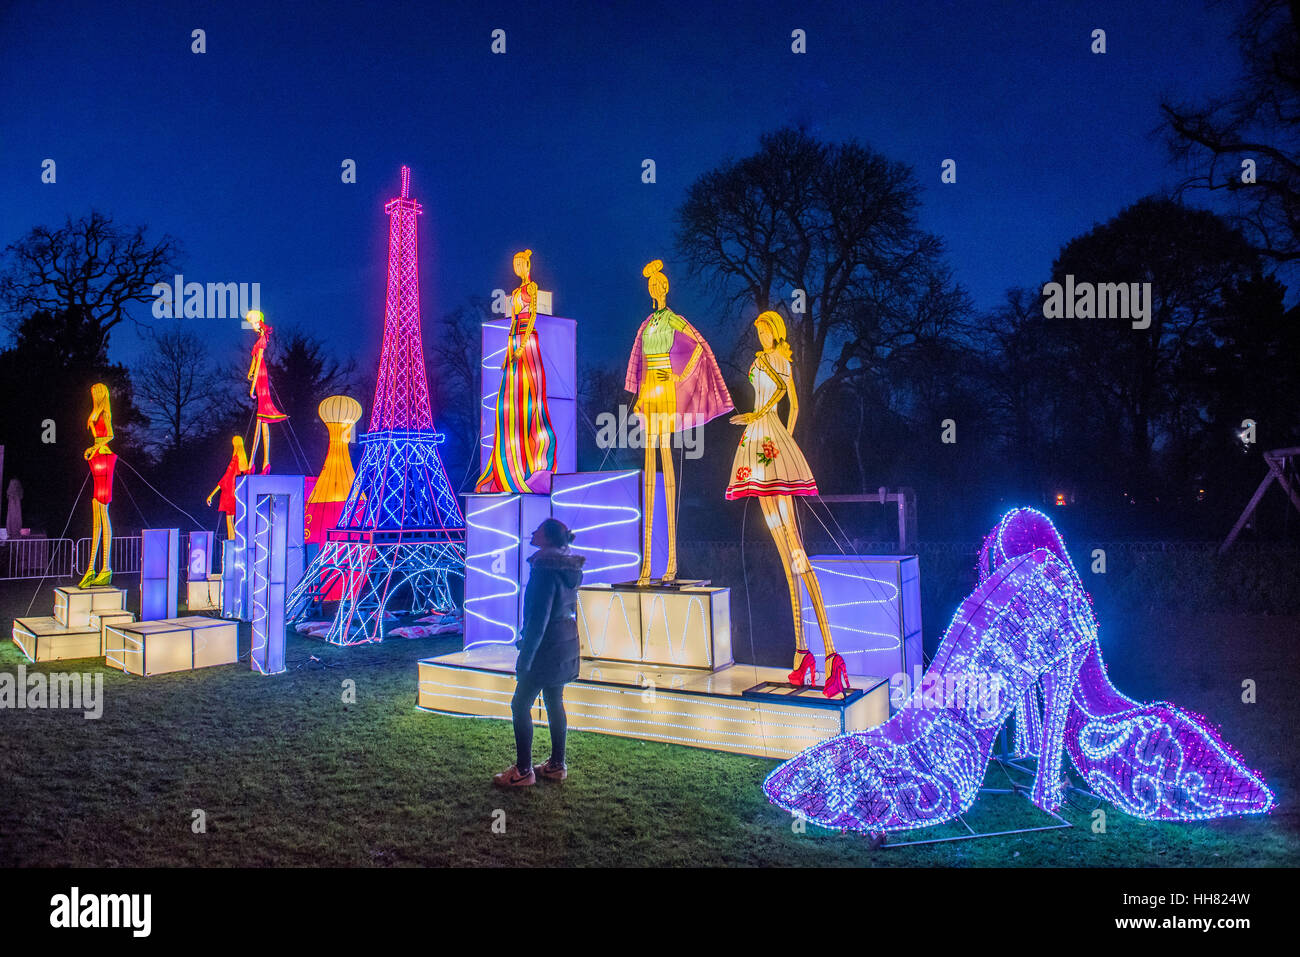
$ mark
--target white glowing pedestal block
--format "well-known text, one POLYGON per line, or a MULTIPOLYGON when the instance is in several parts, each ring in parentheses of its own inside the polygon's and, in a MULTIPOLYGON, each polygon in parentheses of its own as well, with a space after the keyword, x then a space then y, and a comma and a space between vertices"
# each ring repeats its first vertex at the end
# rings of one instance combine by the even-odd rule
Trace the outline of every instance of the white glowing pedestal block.
POLYGON ((187 582, 187 610, 192 611, 220 611, 222 603, 222 579, 220 575, 211 575, 207 580, 196 580, 192 579, 187 582))
MULTIPOLYGON (((920 680, 914 669, 922 667, 922 629, 920 603, 919 564, 917 556, 869 556, 821 555, 809 557, 821 587, 837 653, 841 654, 850 673, 877 675, 887 678, 906 673, 909 681, 920 680)), ((820 629, 809 598, 801 583, 803 619, 808 645, 816 657, 819 680, 825 673, 824 651, 820 629)))
POLYGON ((54 616, 61 625, 68 628, 81 628, 88 627, 90 623, 90 615, 95 612, 121 610, 126 607, 126 590, 109 586, 82 588, 74 586, 61 586, 54 589, 54 616))
POLYGON ((83 589, 73 586, 60 586, 55 589, 53 617, 20 618, 13 621, 12 640, 22 653, 31 661, 48 661, 100 657, 102 653, 100 627, 94 616, 100 613, 122 613, 126 603, 126 589, 103 586, 83 589))
POLYGON ((232 663, 237 661, 237 622, 205 617, 185 617, 167 620, 111 624, 106 626, 105 663, 129 674, 148 676, 232 663))
POLYGON ((578 590, 577 622, 582 656, 597 661, 655 665, 678 668, 718 669, 733 663, 729 611, 729 588, 695 587, 678 589, 613 587, 606 585, 582 586, 578 590))
MULTIPOLYGON (((569 728, 785 760, 828 737, 875 727, 889 717, 888 684, 884 680, 853 675, 850 680, 856 690, 848 701, 828 701, 816 688, 792 689, 785 695, 746 695, 746 691, 765 682, 784 683, 787 669, 735 664, 715 671, 583 659, 579 678, 566 686, 564 697, 569 728)), ((510 704, 515 688, 515 650, 498 644, 419 661, 418 708, 432 712, 511 720, 510 704)), ((547 719, 540 697, 533 710, 534 721, 545 724, 547 719)))
POLYGON ((90 617, 90 626, 98 630, 100 638, 100 646, 99 657, 104 657, 106 653, 107 641, 107 626, 117 624, 128 624, 137 620, 133 612, 122 610, 120 611, 109 611, 93 613, 90 617))

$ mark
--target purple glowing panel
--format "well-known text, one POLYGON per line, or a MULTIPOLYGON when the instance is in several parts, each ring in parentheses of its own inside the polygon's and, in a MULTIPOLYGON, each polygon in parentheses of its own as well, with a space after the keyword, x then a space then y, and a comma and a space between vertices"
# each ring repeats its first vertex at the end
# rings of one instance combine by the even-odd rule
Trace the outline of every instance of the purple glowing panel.
POLYGON ((466 649, 479 645, 515 643, 521 623, 523 591, 531 568, 526 559, 535 549, 529 543, 533 530, 552 513, 550 500, 546 495, 503 493, 465 495, 466 542, 465 615, 464 645, 466 649))
POLYGON ((252 638, 250 654, 250 668, 266 675, 285 672, 285 594, 290 501, 289 494, 259 494, 254 502, 251 569, 252 621, 252 638))
POLYGON ((214 534, 210 531, 190 532, 188 539, 188 556, 186 565, 188 581, 207 581, 211 572, 214 534))
MULTIPOLYGON (((900 674, 912 676, 915 668, 920 668, 921 627, 919 580, 919 563, 916 556, 866 556, 824 555, 808 557, 821 587, 836 651, 843 656, 849 674, 890 678, 900 674)), ((808 644, 817 659, 817 674, 826 674, 821 631, 810 599, 801 582, 802 614, 808 644)))
POLYGON ((238 592, 231 603, 237 617, 251 621, 253 612, 253 584, 251 574, 252 544, 255 527, 255 506, 259 497, 265 495, 286 495, 289 501, 289 512, 285 525, 286 533, 285 578, 290 587, 302 580, 304 572, 305 477, 301 475, 250 475, 237 477, 235 485, 236 505, 233 574, 238 592))
MULTIPOLYGON (((553 480, 551 497, 553 514, 576 534, 572 550, 586 558, 582 582, 587 585, 623 582, 636 577, 641 561, 643 473, 638 470, 611 471, 557 474, 553 480)), ((655 521, 652 538, 652 574, 661 576, 667 564, 667 538, 662 475, 657 475, 655 521)))
MULTIPOLYGON (((541 356, 546 378, 547 404, 551 423, 556 435, 556 472, 573 472, 576 467, 576 407, 577 385, 576 356, 576 320, 539 314, 534 327, 541 346, 541 356)), ((480 469, 485 468, 490 457, 496 429, 496 406, 502 373, 502 364, 510 323, 507 317, 482 324, 480 426, 480 469)))
POLYGON ((179 529, 143 529, 142 534, 141 573, 141 621, 154 621, 177 617, 177 604, 179 553, 179 529))
POLYGON ((954 819, 972 806, 983 779, 995 737, 1014 710, 1026 729, 1019 747, 1038 758, 1031 799, 1045 810, 1060 806, 1062 752, 1067 752, 1091 787, 1122 810, 1149 819, 1192 820, 1266 812, 1275 804, 1273 794, 1202 718, 1165 703, 1139 705, 1117 692, 1104 674, 1090 601, 1056 531, 1042 514, 1020 508, 1008 514, 987 539, 980 560, 981 584, 960 604, 923 682, 898 713, 876 729, 842 735, 822 742, 779 766, 763 784, 770 801, 829 829, 885 832, 930 826, 954 819))

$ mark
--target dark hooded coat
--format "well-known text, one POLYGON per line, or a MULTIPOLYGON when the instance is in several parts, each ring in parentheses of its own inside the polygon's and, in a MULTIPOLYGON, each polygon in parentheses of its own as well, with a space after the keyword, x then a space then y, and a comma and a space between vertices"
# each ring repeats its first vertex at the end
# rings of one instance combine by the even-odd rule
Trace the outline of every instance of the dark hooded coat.
POLYGON ((581 583, 584 557, 570 554, 567 549, 543 548, 529 557, 531 572, 525 589, 523 623, 517 643, 519 650, 517 673, 520 680, 528 679, 543 687, 560 685, 575 679, 579 676, 580 646, 576 623, 577 586, 581 583))

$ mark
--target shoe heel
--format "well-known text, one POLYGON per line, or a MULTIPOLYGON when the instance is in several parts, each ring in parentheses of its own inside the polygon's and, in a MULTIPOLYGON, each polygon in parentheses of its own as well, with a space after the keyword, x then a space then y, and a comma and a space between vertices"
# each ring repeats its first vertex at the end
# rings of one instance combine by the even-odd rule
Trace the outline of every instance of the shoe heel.
POLYGON ((1015 712, 1014 757, 1025 758, 1034 756, 1036 747, 1042 739, 1042 712, 1040 707, 1037 681, 1024 692, 1015 712))
POLYGON ((1054 811, 1060 804, 1060 785, 1065 726, 1075 685, 1088 649, 1084 646, 1073 646, 1041 676, 1043 703, 1042 727, 1037 758, 1037 769, 1031 795, 1034 804, 1047 811, 1054 811))

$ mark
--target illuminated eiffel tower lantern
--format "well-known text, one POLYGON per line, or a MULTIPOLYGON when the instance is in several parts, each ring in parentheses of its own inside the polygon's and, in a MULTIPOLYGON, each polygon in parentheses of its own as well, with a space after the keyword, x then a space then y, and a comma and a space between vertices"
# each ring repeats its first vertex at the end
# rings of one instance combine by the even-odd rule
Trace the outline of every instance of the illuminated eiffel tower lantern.
POLYGON ((401 195, 384 206, 390 218, 387 294, 381 359, 368 433, 360 437, 364 453, 336 527, 326 532, 324 544, 288 601, 288 620, 302 620, 338 586, 343 595, 325 639, 342 645, 381 640, 385 612, 450 608, 454 603, 448 578, 464 575, 465 545, 464 520, 437 448, 445 437, 434 429, 422 344, 418 286, 416 219, 423 207, 410 196, 410 170, 401 167, 401 195))

